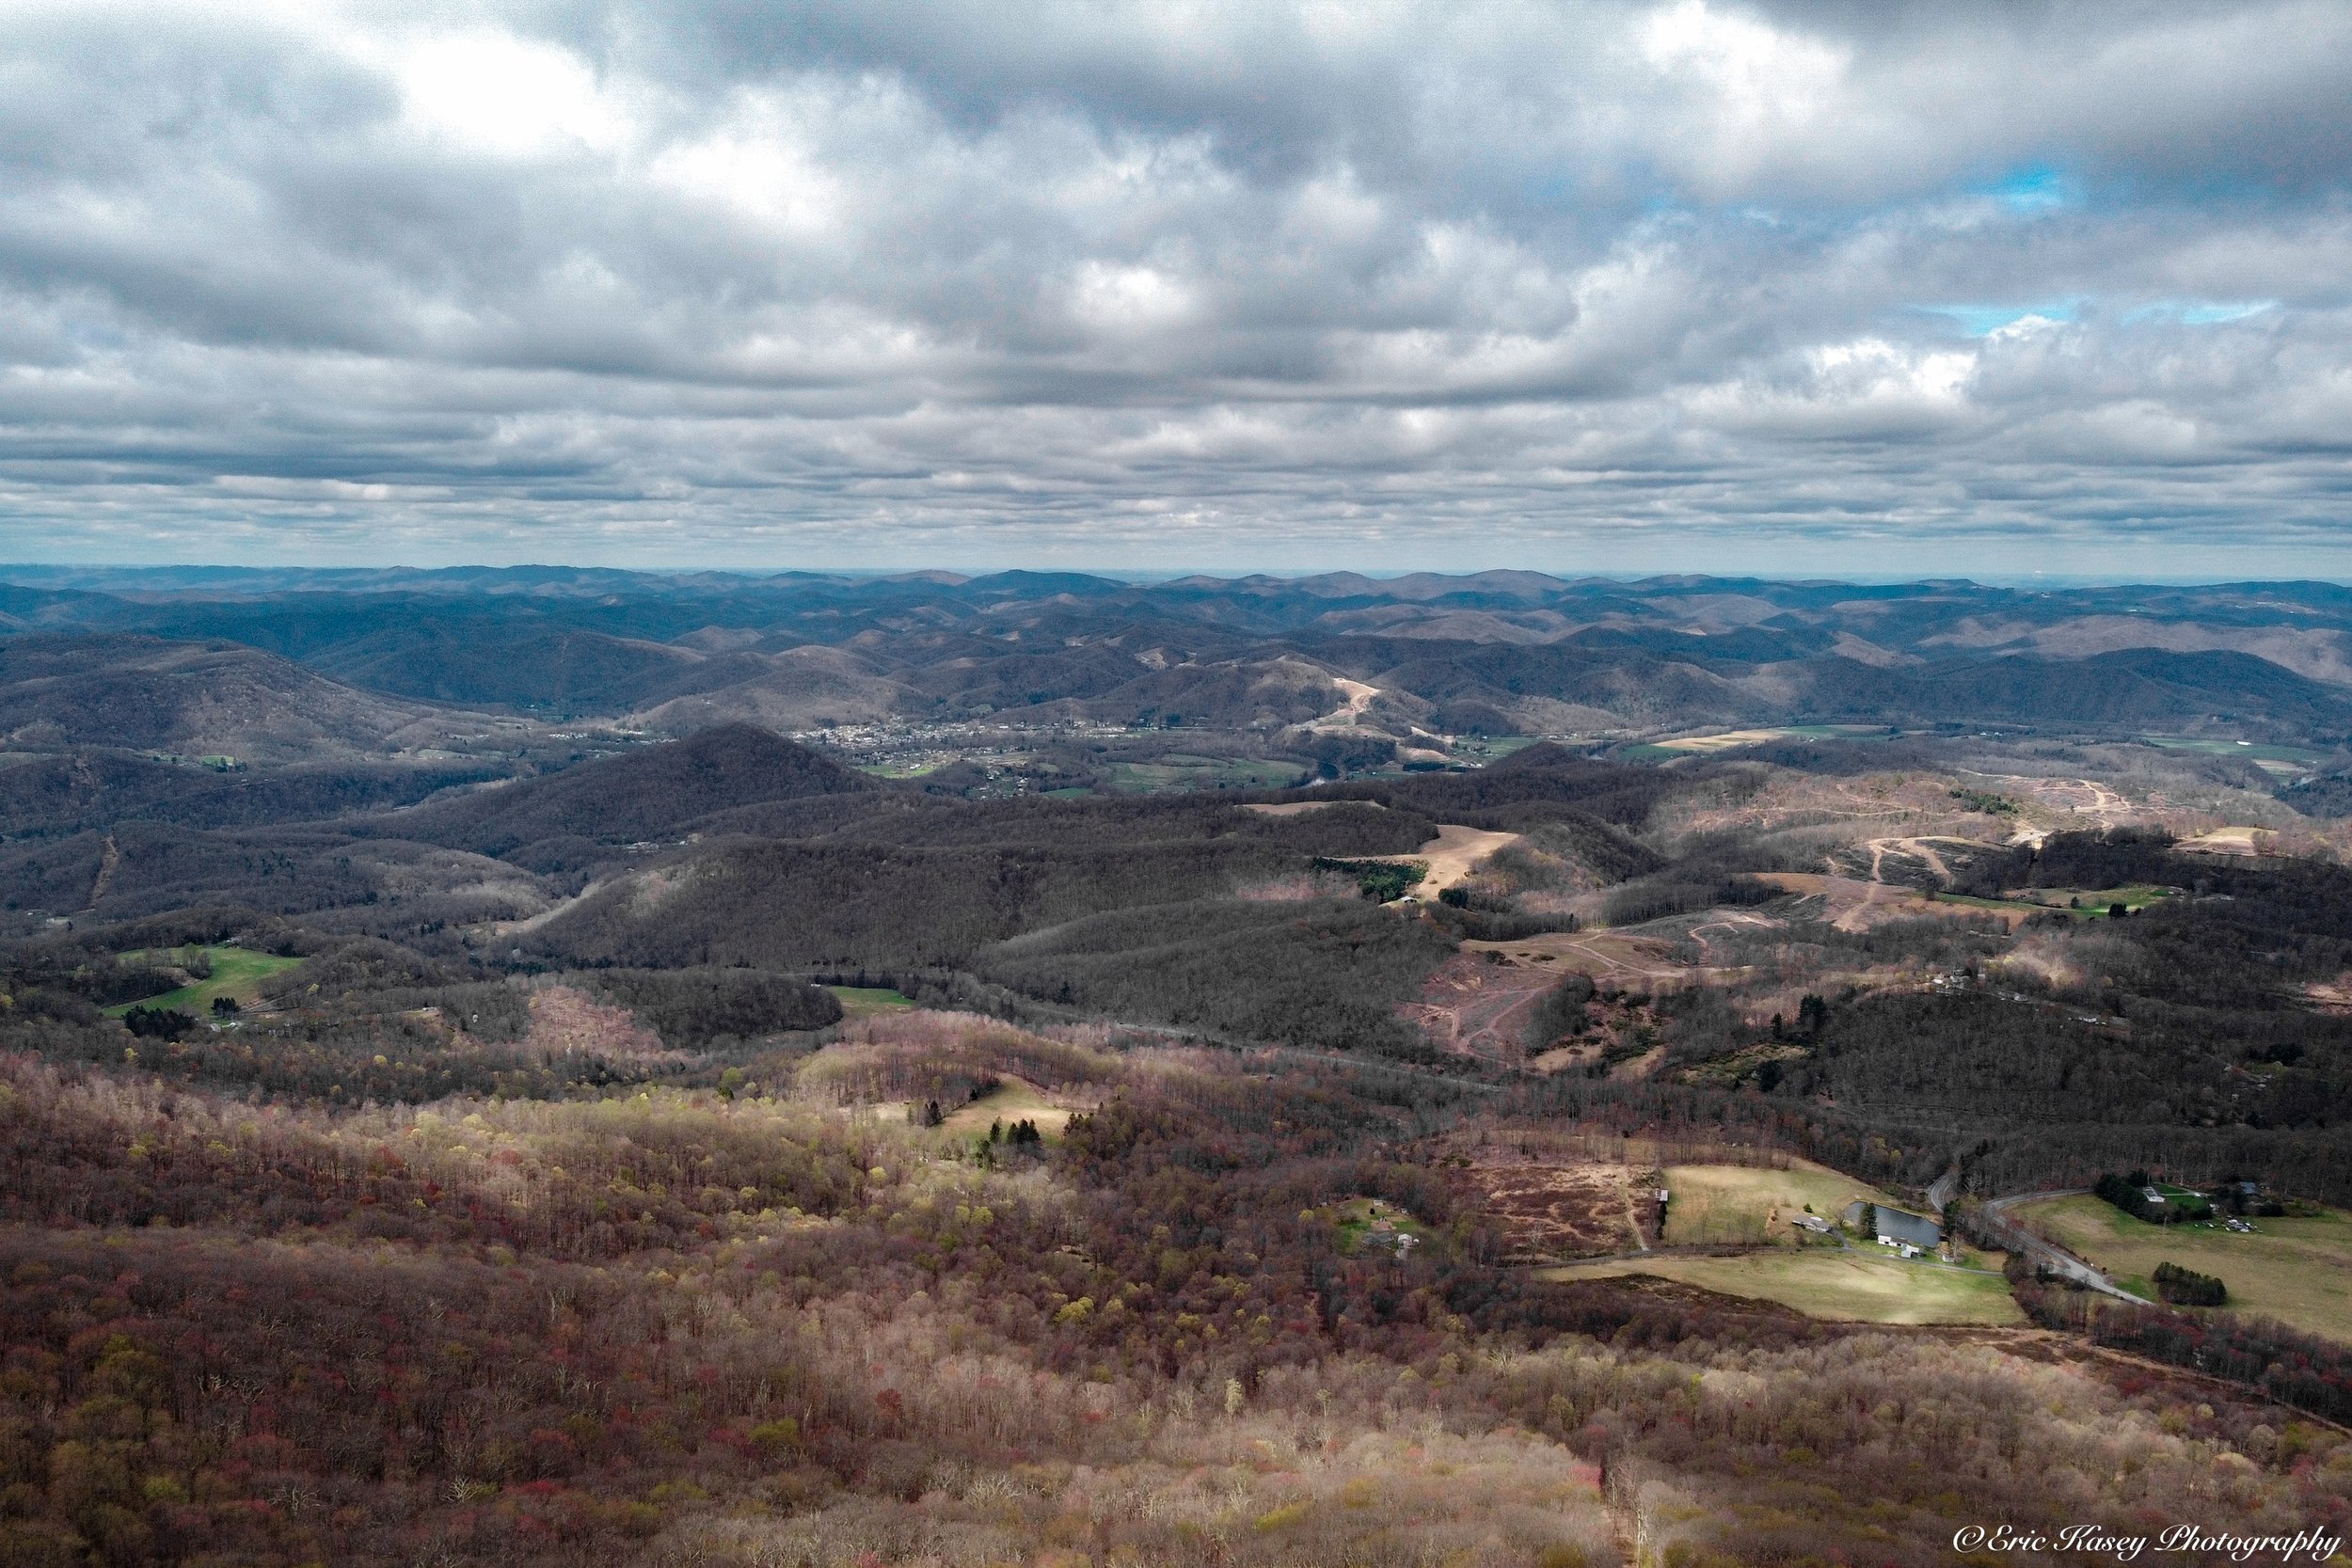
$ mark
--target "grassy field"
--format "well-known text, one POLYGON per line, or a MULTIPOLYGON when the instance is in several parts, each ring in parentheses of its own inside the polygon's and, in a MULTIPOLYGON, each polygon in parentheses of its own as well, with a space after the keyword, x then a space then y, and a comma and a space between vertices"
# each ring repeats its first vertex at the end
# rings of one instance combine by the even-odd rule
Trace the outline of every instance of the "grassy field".
POLYGON ((2002 1275, 1891 1259, 1867 1253, 1823 1249, 1800 1252, 1762 1252, 1725 1257, 1630 1257, 1545 1270, 1539 1277, 1557 1281, 1645 1274, 1731 1295, 1772 1301, 1823 1320, 1908 1324, 2010 1324, 2024 1321, 2002 1275))
POLYGON ((914 1006, 913 1000, 891 989, 833 986, 828 988, 841 1003, 845 1017, 854 1019, 885 1012, 907 1009, 914 1006))
POLYGON ((2121 903, 2133 911, 2177 895, 2178 890, 2146 884, 2132 885, 2092 890, 2067 888, 2035 888, 2017 890, 2016 900, 2057 909, 2068 909, 2085 918, 2105 918, 2114 904, 2121 903))
POLYGON ((1930 902, 1978 909, 1994 912, 2010 913, 2019 911, 2021 900, 1988 898, 1938 891, 1930 902))
POLYGON ((2309 749, 2265 742, 2247 742, 2222 738, 2143 736, 2142 742, 2160 749, 2215 755, 2233 755, 2261 764, 2281 764, 2293 768, 2305 769, 2314 767, 2322 760, 2322 753, 2309 749))
POLYGON ((1455 738, 1453 749, 1455 754, 1464 761, 1481 765, 1491 764, 1530 746, 1541 743, 1543 737, 1525 736, 1466 736, 1455 738))
POLYGON ((1934 901, 2006 913, 2021 911, 2061 912, 2080 921, 2108 918, 2113 903, 2123 903, 2131 912, 2172 895, 2169 890, 2146 887, 2091 890, 2041 888, 2024 891, 2017 898, 1989 899, 1939 891, 1934 901))
POLYGON ((1289 788, 1305 782, 1296 763, 1243 758, 1216 758, 1184 753, 1168 753, 1148 762, 1118 762, 1109 768, 1111 789, 1119 793, 1158 793, 1224 788, 1246 789, 1289 788))
POLYGON ((1038 1087, 1019 1078, 1006 1078, 1001 1087, 952 1112, 941 1125, 947 1132, 968 1135, 985 1134, 993 1122, 1002 1122, 1008 1129, 1022 1119, 1035 1122, 1042 1137, 1052 1142, 1059 1139, 1073 1113, 1070 1109, 1051 1103, 1038 1087))
POLYGON ((873 776, 896 780, 904 780, 924 777, 944 768, 955 759, 948 756, 914 762, 887 761, 851 764, 857 771, 873 776))
POLYGON ((1891 1196, 1826 1167, 1800 1163, 1785 1170, 1732 1165, 1682 1165, 1665 1171, 1665 1184, 1671 1195, 1662 1241, 1669 1244, 1795 1244, 1807 1236, 1793 1224, 1809 1203, 1812 1212, 1836 1221, 1848 1204, 1859 1198, 1901 1208, 1891 1196))
MULTIPOLYGON (((262 954, 233 946, 216 945, 201 949, 212 960, 211 977, 137 1003, 124 1004, 105 1009, 112 1016, 119 1017, 134 1006, 185 1011, 210 1018, 215 998, 227 996, 246 1007, 255 1003, 261 982, 268 976, 297 965, 299 958, 262 954)), ((132 953, 125 958, 168 959, 170 955, 132 953)))
POLYGON ((2137 1220, 2094 1196, 2079 1196, 2021 1207, 2019 1219, 2113 1275, 2124 1288, 2152 1300, 2157 1298, 2150 1275, 2163 1260, 2223 1279, 2232 1308, 2276 1318, 2316 1334, 2352 1340, 2352 1215, 2331 1211, 2317 1219, 2256 1218, 2254 1234, 2233 1234, 2214 1227, 2159 1227, 2137 1220))

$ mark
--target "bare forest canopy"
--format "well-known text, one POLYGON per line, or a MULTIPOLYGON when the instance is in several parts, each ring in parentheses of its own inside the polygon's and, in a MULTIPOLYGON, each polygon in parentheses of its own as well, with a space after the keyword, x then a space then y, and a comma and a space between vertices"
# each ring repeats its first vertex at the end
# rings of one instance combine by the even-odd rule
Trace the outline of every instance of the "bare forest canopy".
POLYGON ((2318 584, 2076 591, 1484 576, 1120 583, 1091 578, 40 570, 0 599, 0 1564, 949 1563, 1946 1563, 1965 1523, 2291 1532, 2352 1523, 2352 1311, 2278 1259, 2350 1269, 2352 954, 2350 594, 2318 584), (2115 1185, 2125 1171, 2171 1196, 2100 1213, 2149 1231, 2201 1212, 2160 1276, 2089 1288, 2034 1247, 2010 1200, 2115 1185), (1847 1199, 1949 1219, 1955 1258, 1898 1260, 1840 1217, 1847 1199), (1678 1242, 1673 1205, 1707 1195, 1724 1242, 1678 1242), (2265 1263, 2211 1262, 2243 1233, 2265 1263))

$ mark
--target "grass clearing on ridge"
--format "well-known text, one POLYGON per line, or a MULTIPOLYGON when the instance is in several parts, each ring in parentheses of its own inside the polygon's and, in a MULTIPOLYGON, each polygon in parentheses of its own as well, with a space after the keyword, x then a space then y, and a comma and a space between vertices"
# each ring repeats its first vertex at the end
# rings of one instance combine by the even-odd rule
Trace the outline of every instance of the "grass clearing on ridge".
POLYGON ((914 1001, 893 989, 830 986, 826 988, 838 999, 846 1019, 858 1019, 881 1013, 909 1009, 915 1006, 914 1001))
MULTIPOLYGON (((262 980, 301 963, 301 958, 263 954, 230 945, 212 945, 200 949, 210 959, 213 974, 207 978, 139 1002, 122 1004, 103 1009, 109 1016, 121 1017, 134 1006, 187 1011, 202 1018, 211 1018, 215 998, 229 997, 244 1007, 254 1006, 262 980)), ((169 954, 135 952, 123 956, 131 960, 148 958, 167 959, 169 954)))
POLYGON ((1538 1277, 1553 1281, 1646 1275, 1735 1296, 1772 1301, 1820 1319, 1899 1324, 2013 1324, 2025 1321, 2002 1275, 1885 1258, 1864 1252, 1821 1249, 1803 1252, 1763 1252, 1724 1257, 1657 1256, 1622 1258, 1542 1270, 1538 1277))

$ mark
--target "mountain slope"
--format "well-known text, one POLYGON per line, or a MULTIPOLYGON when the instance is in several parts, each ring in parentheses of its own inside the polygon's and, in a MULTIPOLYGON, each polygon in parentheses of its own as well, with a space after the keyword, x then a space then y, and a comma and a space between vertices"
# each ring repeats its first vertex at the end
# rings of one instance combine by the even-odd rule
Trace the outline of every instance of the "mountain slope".
POLYGON ((350 689, 275 656, 230 642, 190 643, 131 636, 37 636, 0 641, 0 740, 24 749, 96 746, 275 762, 390 749, 405 731, 437 717, 428 708, 350 689))
POLYGON ((889 787, 761 728, 740 723, 715 727, 679 740, 380 818, 369 825, 369 832, 499 855, 554 841, 612 846, 678 838, 715 815, 767 803, 819 797, 886 793, 889 787))
POLYGON ((1793 703, 1804 717, 1836 720, 2058 723, 2123 728, 2193 724, 2205 720, 2272 723, 2300 731, 2342 731, 2352 722, 2352 696, 2249 654, 2224 651, 2176 653, 2141 647, 2070 661, 2014 656, 1952 660, 1916 669, 1876 669, 1843 659, 1812 661, 1803 667, 1805 689, 1793 703))

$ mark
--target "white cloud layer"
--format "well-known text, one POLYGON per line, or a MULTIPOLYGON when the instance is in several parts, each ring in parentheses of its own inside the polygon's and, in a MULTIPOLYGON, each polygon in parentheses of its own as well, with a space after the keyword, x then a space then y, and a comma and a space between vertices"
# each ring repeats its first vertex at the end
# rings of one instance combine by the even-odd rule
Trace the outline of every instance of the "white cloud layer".
POLYGON ((1112 568, 1337 565, 2171 574, 2352 571, 2352 10, 2335 3, 2079 8, 1385 5, 781 7, 0 7, 0 555, 17 559, 556 560, 759 565, 1061 562, 1112 568))

